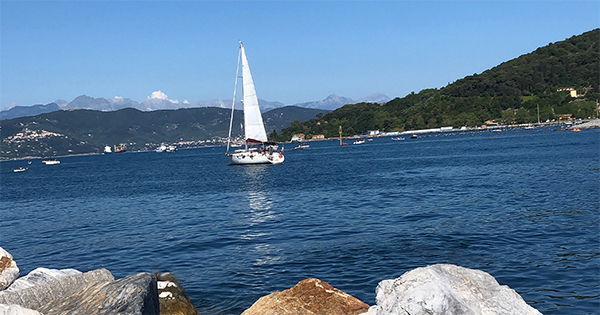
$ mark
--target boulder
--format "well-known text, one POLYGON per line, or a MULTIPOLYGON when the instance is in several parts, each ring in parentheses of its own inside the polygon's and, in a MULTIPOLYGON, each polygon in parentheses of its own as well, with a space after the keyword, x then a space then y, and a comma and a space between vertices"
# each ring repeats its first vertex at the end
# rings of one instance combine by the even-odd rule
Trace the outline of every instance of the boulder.
POLYGON ((22 290, 10 292, 0 292, 0 304, 16 304, 42 313, 46 315, 79 314, 156 314, 160 314, 157 289, 156 277, 148 273, 143 273, 132 275, 116 281, 110 272, 106 268, 58 278, 22 290))
POLYGON ((0 246, 0 291, 5 289, 11 285, 19 276, 19 269, 11 254, 6 251, 0 246))
POLYGON ((41 267, 35 269, 25 276, 19 278, 12 283, 6 290, 6 292, 22 290, 54 279, 67 276, 81 273, 80 271, 73 269, 50 269, 41 267))
POLYGON ((9 292, 5 291, 0 292, 0 304, 17 304, 27 308, 40 311, 45 306, 54 301, 58 301, 65 300, 74 294, 83 290, 90 285, 108 283, 114 281, 112 274, 107 269, 99 269, 93 271, 64 277, 51 280, 41 284, 21 290, 9 292))
POLYGON ((486 272, 445 264, 438 264, 431 266, 419 268, 407 272, 395 280, 385 280, 380 282, 376 290, 376 305, 371 307, 364 315, 434 315, 441 314, 450 315, 454 314, 469 315, 514 314, 527 315, 542 314, 527 304, 517 292, 505 285, 499 285, 495 278, 486 272))
POLYGON ((299 314, 310 315, 314 314, 331 315, 353 315, 362 313, 368 310, 368 305, 354 297, 344 292, 333 287, 327 283, 318 279, 310 278, 302 281, 292 288, 279 292, 275 292, 269 295, 262 297, 249 308, 242 313, 242 315, 275 315, 279 314, 292 315, 299 314))
POLYGON ((71 296, 63 300, 56 300, 40 308, 39 311, 46 315, 68 315, 83 314, 106 315, 117 314, 140 315, 153 315, 160 314, 156 277, 149 273, 139 273, 112 282, 92 284, 83 290, 75 293, 71 296))
POLYGON ((157 282, 158 293, 160 308, 160 315, 197 315, 198 312, 189 298, 184 291, 183 287, 179 283, 173 274, 169 273, 158 273, 156 276, 158 281, 157 282))
POLYGON ((28 309, 18 305, 6 305, 0 304, 0 315, 44 315, 34 310, 28 309))

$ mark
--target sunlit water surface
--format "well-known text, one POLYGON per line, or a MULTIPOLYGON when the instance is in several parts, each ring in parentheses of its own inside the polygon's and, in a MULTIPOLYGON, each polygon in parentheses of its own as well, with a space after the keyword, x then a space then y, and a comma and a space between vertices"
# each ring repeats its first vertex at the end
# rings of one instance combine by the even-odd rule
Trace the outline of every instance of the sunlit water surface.
POLYGON ((149 152, 61 158, 61 165, 47 166, 34 159, 27 172, 13 173, 14 167, 27 166, 25 161, 1 162, 0 245, 14 255, 23 275, 38 267, 73 268, 84 271, 107 267, 117 278, 140 272, 174 272, 201 314, 239 314, 264 295, 291 287, 307 277, 318 277, 370 304, 375 304, 375 288, 380 280, 395 278, 414 268, 443 262, 483 270, 517 291, 531 305, 545 314, 596 314, 600 308, 599 236, 600 136, 598 129, 573 132, 538 129, 493 132, 435 134, 397 142, 385 137, 339 149, 337 141, 311 142, 309 149, 293 151, 290 144, 285 145, 286 163, 272 166, 228 166, 223 147, 181 150, 173 154, 149 152))

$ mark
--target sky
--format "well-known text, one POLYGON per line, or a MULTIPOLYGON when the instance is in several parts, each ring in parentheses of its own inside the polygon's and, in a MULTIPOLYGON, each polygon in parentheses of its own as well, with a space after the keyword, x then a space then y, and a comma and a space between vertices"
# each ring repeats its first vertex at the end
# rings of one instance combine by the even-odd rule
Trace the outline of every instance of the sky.
POLYGON ((440 88, 468 75, 479 73, 538 48, 600 27, 600 1, 267 1, 21 1, 1 0, 0 5, 0 110, 19 105, 47 104, 57 100, 71 101, 82 94, 97 98, 125 97, 140 102, 154 95, 181 102, 232 98, 240 39, 244 43, 259 98, 289 104, 321 100, 332 94, 357 99, 375 93, 382 93, 392 98, 429 88, 440 88))

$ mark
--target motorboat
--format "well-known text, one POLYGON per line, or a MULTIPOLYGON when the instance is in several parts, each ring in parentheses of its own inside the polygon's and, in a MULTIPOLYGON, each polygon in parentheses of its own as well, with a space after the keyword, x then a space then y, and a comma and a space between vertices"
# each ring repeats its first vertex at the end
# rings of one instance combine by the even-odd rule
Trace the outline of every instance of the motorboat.
POLYGON ((305 149, 310 147, 309 145, 301 144, 299 144, 299 145, 293 148, 293 150, 298 150, 305 149))

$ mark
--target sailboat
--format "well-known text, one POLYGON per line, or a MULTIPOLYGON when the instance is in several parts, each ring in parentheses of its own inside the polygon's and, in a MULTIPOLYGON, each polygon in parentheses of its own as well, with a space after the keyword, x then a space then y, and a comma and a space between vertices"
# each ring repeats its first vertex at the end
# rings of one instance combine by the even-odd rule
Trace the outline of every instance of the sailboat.
POLYGON ((230 122, 227 149, 226 153, 229 158, 230 164, 279 164, 284 162, 283 149, 277 153, 278 146, 276 143, 268 141, 260 110, 257 96, 247 59, 245 49, 241 41, 238 58, 238 62, 230 122), (240 149, 236 150, 232 153, 229 152, 234 111, 239 73, 240 59, 242 67, 243 99, 244 125, 244 149, 240 149))

